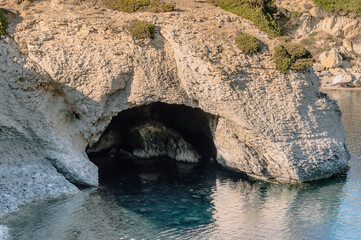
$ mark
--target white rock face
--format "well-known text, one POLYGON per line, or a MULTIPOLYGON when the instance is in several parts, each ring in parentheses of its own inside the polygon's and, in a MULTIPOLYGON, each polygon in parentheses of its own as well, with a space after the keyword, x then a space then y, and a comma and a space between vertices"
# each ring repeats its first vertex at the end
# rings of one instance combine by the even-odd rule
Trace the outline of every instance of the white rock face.
MULTIPOLYGON (((55 163, 52 159, 60 159, 70 161, 77 158, 70 157, 63 147, 47 124, 46 116, 42 114, 47 103, 42 101, 47 100, 46 94, 39 98, 35 97, 39 92, 24 88, 37 88, 35 82, 25 82, 27 78, 41 81, 41 76, 36 74, 22 66, 23 60, 8 38, 0 41, 0 65, 5 66, 0 73, 0 80, 1 84, 0 93, 0 177, 0 218, 7 213, 18 209, 18 206, 34 200, 46 197, 54 197, 66 193, 74 193, 78 191, 76 187, 67 180, 63 175, 59 173, 55 167, 55 163)), ((94 184, 96 184, 96 176, 97 172, 95 170, 93 178, 95 178, 94 184)), ((55 98, 49 101, 56 102, 59 101, 55 98)))
POLYGON ((0 240, 7 240, 9 237, 8 228, 6 226, 0 225, 0 240))
POLYGON ((333 84, 340 83, 351 83, 353 79, 351 74, 346 74, 342 75, 336 75, 338 76, 334 77, 333 82, 333 84))
MULTIPOLYGON (((7 14, 9 22, 8 36, 0 39, 0 107, 0 179, 6 179, 0 188, 0 216, 16 209, 20 205, 36 199, 78 191, 74 184, 96 186, 98 182, 97 167, 88 160, 85 149, 97 142, 113 117, 121 111, 154 102, 185 105, 199 108, 220 118, 212 126, 219 162, 226 166, 240 170, 252 175, 284 182, 301 182, 328 177, 346 168, 349 155, 345 145, 345 134, 340 119, 341 114, 336 103, 319 92, 319 81, 314 73, 306 71, 284 75, 274 70, 272 50, 278 42, 256 28, 248 21, 202 2, 176 1, 181 11, 166 13, 137 13, 131 14, 100 8, 96 9, 81 5, 62 4, 57 1, 35 1, 18 16, 7 14), (155 23, 157 30, 155 40, 135 41, 126 30, 127 22, 135 18, 155 23), (234 38, 238 31, 250 32, 265 44, 260 53, 250 56, 243 55, 235 45, 234 38)), ((2 7, 10 10, 15 7, 1 1, 2 7)))
POLYGON ((131 138, 133 138, 138 148, 133 151, 133 155, 137 157, 144 158, 149 158, 163 156, 167 156, 178 161, 182 161, 186 162, 195 163, 200 160, 200 156, 196 150, 192 146, 192 145, 185 141, 181 135, 172 129, 165 126, 159 123, 155 122, 148 122, 130 130, 131 138))

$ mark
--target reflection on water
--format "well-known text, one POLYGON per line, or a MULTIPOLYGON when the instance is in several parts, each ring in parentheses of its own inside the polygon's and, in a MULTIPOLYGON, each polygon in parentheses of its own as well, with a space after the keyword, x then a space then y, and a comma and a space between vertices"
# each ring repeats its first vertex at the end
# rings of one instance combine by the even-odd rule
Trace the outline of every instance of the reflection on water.
POLYGON ((204 169, 182 170, 177 171, 166 169, 129 174, 119 174, 116 179, 105 179, 101 188, 82 192, 76 195, 48 201, 41 201, 27 206, 3 219, 0 223, 9 226, 13 239, 135 239, 311 239, 358 239, 361 228, 361 120, 361 96, 361 92, 349 92, 343 91, 329 93, 333 98, 337 99, 344 114, 344 123, 348 138, 348 146, 351 153, 350 170, 346 178, 335 179, 296 186, 283 185, 252 180, 240 174, 226 171, 213 166, 204 169))
POLYGON ((351 155, 351 159, 349 163, 350 169, 348 173, 347 180, 343 188, 343 198, 340 207, 339 213, 337 217, 337 224, 335 230, 335 234, 338 239, 360 239, 361 225, 361 91, 343 90, 345 91, 327 91, 327 94, 338 102, 343 114, 342 120, 347 136, 347 145, 351 155))

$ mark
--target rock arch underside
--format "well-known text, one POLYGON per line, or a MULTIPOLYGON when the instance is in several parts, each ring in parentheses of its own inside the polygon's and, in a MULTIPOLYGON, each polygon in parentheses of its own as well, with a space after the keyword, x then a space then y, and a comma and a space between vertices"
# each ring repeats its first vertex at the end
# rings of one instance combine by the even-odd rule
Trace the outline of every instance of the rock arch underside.
MULTIPOLYGON (((311 68, 301 72, 291 72, 285 75, 274 70, 272 49, 279 42, 257 29, 251 22, 204 3, 190 1, 182 7, 182 11, 158 14, 147 12, 130 14, 102 8, 93 8, 52 1, 39 1, 19 13, 13 5, 7 6, 8 35, 0 38, 0 180, 0 217, 25 203, 44 197, 53 197, 65 193, 74 193, 78 191, 77 186, 98 186, 98 168, 89 159, 86 151, 98 145, 113 119, 123 112, 159 103, 186 107, 208 114, 214 152, 216 160, 223 165, 256 177, 289 183, 299 183, 328 177, 346 168, 349 156, 345 143, 345 134, 340 119, 341 113, 336 103, 319 91, 319 80, 311 68), (127 22, 136 18, 155 23, 157 27, 154 40, 133 40, 126 30, 127 22), (235 45, 234 38, 238 31, 250 32, 262 42, 262 52, 249 56, 243 55, 235 45)), ((202 146, 197 151, 202 156, 202 146)))
POLYGON ((203 165, 211 162, 217 158, 216 149, 213 139, 213 130, 217 123, 217 116, 206 113, 199 109, 190 107, 184 105, 168 104, 158 102, 129 109, 121 112, 116 116, 113 117, 111 122, 97 142, 91 146, 88 146, 86 151, 90 160, 98 166, 100 177, 109 174, 116 175, 121 171, 132 171, 144 166, 149 168, 149 165, 154 164, 156 168, 161 164, 167 162, 172 159, 179 162, 188 163, 192 165, 203 165))

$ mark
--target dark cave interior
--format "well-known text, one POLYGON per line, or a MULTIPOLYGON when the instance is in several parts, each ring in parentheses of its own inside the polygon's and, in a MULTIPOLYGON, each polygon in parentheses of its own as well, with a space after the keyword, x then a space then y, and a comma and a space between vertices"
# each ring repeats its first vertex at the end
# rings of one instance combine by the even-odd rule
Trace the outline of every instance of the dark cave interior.
POLYGON ((137 158, 131 155, 133 148, 132 139, 129 135, 129 130, 147 121, 152 121, 160 123, 174 130, 182 136, 184 140, 192 145, 197 151, 201 157, 200 165, 208 163, 216 158, 216 148, 213 141, 213 137, 211 129, 211 122, 216 121, 217 117, 211 114, 205 112, 200 109, 189 107, 184 105, 168 104, 159 102, 132 108, 121 112, 116 116, 114 116, 109 125, 100 138, 99 141, 92 146, 87 148, 87 152, 90 160, 98 166, 100 177, 105 173, 123 171, 129 171, 140 165, 144 168, 157 168, 163 164, 165 158, 162 157, 150 160, 137 158))

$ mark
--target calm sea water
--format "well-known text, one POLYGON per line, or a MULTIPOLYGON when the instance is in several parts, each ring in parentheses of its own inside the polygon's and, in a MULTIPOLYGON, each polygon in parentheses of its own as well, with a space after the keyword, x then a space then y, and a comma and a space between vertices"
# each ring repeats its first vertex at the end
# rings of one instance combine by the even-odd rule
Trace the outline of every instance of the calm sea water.
POLYGON ((328 95, 337 100, 343 112, 343 121, 347 135, 347 143, 351 154, 350 169, 346 177, 296 186, 283 185, 252 180, 240 174, 231 172, 212 166, 199 169, 190 169, 186 166, 178 166, 178 170, 168 168, 129 174, 119 174, 116 178, 104 179, 101 187, 97 189, 87 189, 76 195, 38 202, 25 206, 19 211, 8 216, 0 222, 8 226, 13 239, 39 240, 46 239, 63 240, 82 239, 86 240, 99 239, 242 239, 361 239, 361 91, 329 91, 328 95))

